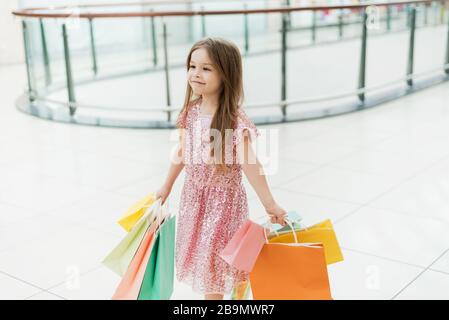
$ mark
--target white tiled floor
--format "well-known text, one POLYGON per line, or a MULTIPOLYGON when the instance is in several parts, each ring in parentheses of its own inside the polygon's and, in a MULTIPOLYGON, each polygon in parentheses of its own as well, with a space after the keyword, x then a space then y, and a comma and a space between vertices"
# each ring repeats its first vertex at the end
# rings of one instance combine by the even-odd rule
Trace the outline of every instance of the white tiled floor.
POLYGON ((424 217, 416 217, 383 210, 374 209, 364 206, 352 214, 336 224, 335 228, 339 237, 340 245, 345 248, 349 248, 387 258, 392 259, 422 267, 427 267, 447 249, 449 248, 449 234, 447 231, 448 224, 424 217))
POLYGON ((427 270, 404 290, 400 294, 395 297, 395 299, 402 300, 449 300, 449 275, 443 273, 427 270))
POLYGON ((368 299, 391 299, 392 296, 397 293, 398 288, 402 288, 415 278, 423 269, 413 266, 398 263, 393 261, 348 250, 343 250, 343 254, 345 258, 344 263, 339 263, 329 266, 329 277, 331 285, 331 289, 334 299, 355 299, 359 300, 368 299))
POLYGON ((449 274, 449 249, 445 254, 434 263, 430 268, 431 270, 444 272, 449 274))
POLYGON ((0 300, 15 300, 22 299, 40 292, 39 288, 31 285, 9 275, 8 274, 0 273, 0 287, 2 288, 0 291, 0 300))
MULTIPOLYGON (((334 299, 449 299, 449 141, 449 84, 446 83, 370 110, 321 120, 259 127, 279 130, 280 141, 277 174, 267 177, 275 197, 286 210, 295 210, 302 215, 306 224, 312 224, 326 218, 332 218, 346 261, 328 267, 334 299)), ((26 83, 24 66, 0 68, 0 153, 0 299, 110 299, 120 278, 101 265, 101 261, 124 234, 115 221, 131 203, 159 186, 166 175, 168 154, 173 144, 172 131, 101 128, 54 123, 19 113, 12 105, 26 83)), ((250 184, 246 181, 251 217, 260 221, 265 212, 250 184)), ((176 282, 173 299, 202 299, 184 284, 176 282)), ((183 179, 181 174, 171 194, 171 209, 177 210, 183 179)))

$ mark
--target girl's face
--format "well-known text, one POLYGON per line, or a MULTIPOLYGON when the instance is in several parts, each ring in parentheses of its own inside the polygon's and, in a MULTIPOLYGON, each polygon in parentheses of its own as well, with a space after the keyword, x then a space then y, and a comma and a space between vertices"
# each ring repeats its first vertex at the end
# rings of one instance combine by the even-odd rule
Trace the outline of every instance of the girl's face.
POLYGON ((200 48, 192 52, 191 59, 189 69, 187 76, 190 85, 195 95, 215 95, 220 88, 221 84, 221 80, 217 70, 210 60, 207 52, 205 48, 200 48))

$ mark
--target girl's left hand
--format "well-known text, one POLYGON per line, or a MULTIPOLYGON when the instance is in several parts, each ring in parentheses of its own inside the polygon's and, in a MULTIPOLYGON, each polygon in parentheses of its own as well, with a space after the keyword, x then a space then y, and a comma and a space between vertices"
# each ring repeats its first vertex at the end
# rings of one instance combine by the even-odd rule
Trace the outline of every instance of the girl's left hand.
POLYGON ((285 219, 287 216, 287 212, 283 209, 276 203, 270 207, 266 208, 266 212, 270 218, 271 223, 276 223, 281 225, 284 226, 286 225, 285 219))

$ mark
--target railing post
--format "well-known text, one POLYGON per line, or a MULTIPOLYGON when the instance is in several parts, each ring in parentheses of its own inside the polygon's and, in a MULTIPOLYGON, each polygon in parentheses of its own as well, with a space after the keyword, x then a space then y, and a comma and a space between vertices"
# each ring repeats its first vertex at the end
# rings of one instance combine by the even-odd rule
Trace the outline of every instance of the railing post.
POLYGON ((340 10, 338 18, 338 25, 339 35, 339 39, 342 39, 343 37, 343 15, 342 10, 340 10))
POLYGON ((32 74, 31 67, 30 49, 29 45, 28 32, 27 25, 25 20, 22 20, 22 28, 24 47, 27 76, 28 92, 28 96, 30 103, 34 101, 35 100, 33 88, 32 74))
POLYGON ((167 115, 167 121, 170 122, 171 120, 171 111, 170 109, 171 105, 170 92, 169 73, 167 43, 167 35, 166 24, 167 23, 163 22, 163 40, 164 60, 164 70, 165 74, 166 90, 166 97, 168 110, 167 115))
MULTIPOLYGON (((155 67, 158 63, 157 46, 156 36, 155 23, 154 19, 156 18, 153 16, 151 16, 151 22, 152 38, 152 42, 153 60, 153 64, 155 67)), ((153 11, 153 9, 150 10, 153 11)))
MULTIPOLYGON (((206 36, 206 29, 205 16, 203 13, 201 16, 202 35, 202 37, 205 38, 206 36)), ((204 11, 204 7, 202 5, 201 7, 201 11, 204 11)))
POLYGON ((63 43, 65 63, 66 74, 67 90, 68 94, 69 106, 70 115, 73 116, 77 108, 72 105, 76 103, 72 74, 71 66, 70 53, 69 49, 67 31, 66 26, 64 23, 62 26, 63 43))
MULTIPOLYGON (((362 28, 361 50, 360 57, 359 75, 358 84, 358 89, 364 89, 365 87, 366 69, 366 58, 367 36, 367 22, 368 16, 366 10, 366 8, 363 9, 362 28)), ((359 100, 363 103, 365 100, 365 94, 364 92, 362 93, 358 93, 359 100)))
MULTIPOLYGON (((287 20, 288 26, 288 28, 291 28, 291 14, 290 10, 287 14, 288 18, 287 20)), ((289 9, 290 5, 290 0, 286 0, 286 7, 288 7, 289 9)))
POLYGON ((388 4, 386 7, 386 26, 388 31, 392 30, 391 29, 391 8, 388 4))
MULTIPOLYGON (((281 40, 282 38, 281 47, 281 101, 283 102, 287 99, 286 84, 287 79, 286 74, 287 67, 286 66, 287 41, 288 16, 284 13, 282 16, 282 27, 281 31, 282 33, 281 40)), ((287 106, 284 104, 281 105, 282 116, 284 122, 286 119, 286 112, 287 106)))
POLYGON ((428 4, 426 3, 424 3, 424 24, 427 25, 428 23, 428 4))
MULTIPOLYGON (((248 18, 248 14, 246 13, 244 13, 244 30, 245 48, 245 53, 248 53, 249 49, 249 33, 248 18)), ((244 7, 244 9, 247 10, 247 5, 245 2, 244 7)))
POLYGON ((51 81, 51 77, 50 66, 48 50, 44 25, 42 19, 39 19, 40 25, 40 29, 42 46, 44 63, 45 76, 46 86, 50 85, 51 81))
POLYGON ((314 10, 313 9, 312 14, 312 43, 315 43, 316 39, 316 11, 314 10))
POLYGON ((95 76, 98 72, 97 59, 96 52, 95 39, 94 35, 93 22, 92 18, 89 18, 89 22, 90 38, 91 49, 92 61, 92 68, 95 76))
POLYGON ((445 65, 445 72, 448 76, 449 74, 449 8, 448 11, 448 24, 447 37, 446 48, 445 65))
POLYGON ((440 9, 440 24, 444 24, 444 18, 445 14, 443 2, 441 2, 439 3, 440 9))
POLYGON ((416 8, 413 6, 409 14, 410 33, 409 44, 408 58, 407 69, 407 82, 408 86, 412 86, 413 84, 413 77, 412 79, 413 74, 414 54, 414 41, 415 37, 416 15, 416 8))

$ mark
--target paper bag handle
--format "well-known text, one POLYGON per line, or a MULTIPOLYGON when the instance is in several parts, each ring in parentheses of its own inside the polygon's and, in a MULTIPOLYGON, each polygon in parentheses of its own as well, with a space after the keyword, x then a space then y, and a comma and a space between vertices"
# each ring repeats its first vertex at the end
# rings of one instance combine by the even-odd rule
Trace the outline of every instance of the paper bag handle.
MULTIPOLYGON (((289 219, 285 218, 284 220, 290 227, 293 233, 294 239, 295 239, 295 243, 299 244, 296 233, 291 221, 289 219)), ((268 240, 267 234, 266 232, 266 228, 262 228, 264 229, 264 236, 267 244, 269 243, 268 240)), ((270 230, 272 226, 272 224, 270 220, 269 219, 267 223, 267 224, 269 227, 270 230)))

